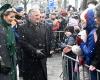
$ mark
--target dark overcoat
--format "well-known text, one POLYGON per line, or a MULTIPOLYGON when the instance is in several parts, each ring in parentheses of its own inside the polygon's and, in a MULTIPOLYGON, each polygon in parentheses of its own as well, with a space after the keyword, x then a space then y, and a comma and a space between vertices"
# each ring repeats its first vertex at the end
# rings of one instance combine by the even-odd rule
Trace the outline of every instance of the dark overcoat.
POLYGON ((43 23, 36 24, 36 25, 29 22, 21 26, 17 29, 17 34, 18 32, 19 36, 18 42, 23 50, 24 54, 23 55, 23 70, 24 70, 23 74, 24 80, 47 80, 46 65, 46 59, 49 55, 50 49, 50 36, 49 32, 50 33, 45 24, 43 23), (38 52, 35 52, 39 49, 41 49, 44 55, 41 56, 36 53, 38 52))

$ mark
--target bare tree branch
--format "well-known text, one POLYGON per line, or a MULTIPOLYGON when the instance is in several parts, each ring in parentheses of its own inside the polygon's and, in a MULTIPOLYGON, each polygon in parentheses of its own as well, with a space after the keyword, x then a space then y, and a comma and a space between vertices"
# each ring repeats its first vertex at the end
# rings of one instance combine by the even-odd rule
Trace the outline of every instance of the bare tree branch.
POLYGON ((27 5, 30 0, 27 0, 26 4, 27 2, 27 5))

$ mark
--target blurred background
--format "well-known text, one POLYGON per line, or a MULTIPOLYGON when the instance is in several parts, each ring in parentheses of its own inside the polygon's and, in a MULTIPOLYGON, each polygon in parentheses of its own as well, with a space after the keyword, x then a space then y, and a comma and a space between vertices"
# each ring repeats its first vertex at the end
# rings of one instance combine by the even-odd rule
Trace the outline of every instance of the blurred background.
MULTIPOLYGON (((57 11, 61 10, 62 8, 67 9, 68 6, 70 5, 74 6, 77 10, 84 10, 86 7, 88 1, 92 1, 90 0, 0 0, 0 6, 5 5, 3 4, 10 3, 11 4, 15 7, 23 7, 25 12, 28 12, 30 9, 36 7, 34 8, 39 8, 43 11, 47 12, 48 13, 54 11, 54 10, 57 11)), ((100 0, 96 0, 99 2, 100 0)))

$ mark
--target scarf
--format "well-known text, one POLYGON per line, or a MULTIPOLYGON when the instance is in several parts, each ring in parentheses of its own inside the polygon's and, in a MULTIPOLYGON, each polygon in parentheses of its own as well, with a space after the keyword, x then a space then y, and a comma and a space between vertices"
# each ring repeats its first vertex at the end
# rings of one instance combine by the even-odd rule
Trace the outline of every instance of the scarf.
POLYGON ((14 33, 12 29, 10 24, 6 23, 7 22, 2 19, 0 19, 0 24, 3 26, 6 33, 6 42, 9 56, 11 60, 11 70, 10 77, 11 75, 11 80, 17 80, 16 73, 16 55, 15 42, 15 38, 14 33))

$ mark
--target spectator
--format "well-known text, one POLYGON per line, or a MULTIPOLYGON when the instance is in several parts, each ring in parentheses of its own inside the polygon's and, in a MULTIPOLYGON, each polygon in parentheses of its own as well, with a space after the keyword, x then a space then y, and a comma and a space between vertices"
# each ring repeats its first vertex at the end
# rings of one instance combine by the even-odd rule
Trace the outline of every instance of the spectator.
MULTIPOLYGON (((82 29, 85 29, 87 34, 87 38, 86 42, 82 41, 81 40, 81 44, 80 42, 79 44, 82 51, 83 59, 82 64, 84 60, 84 62, 85 64, 90 65, 94 54, 95 47, 95 43, 94 34, 96 30, 96 23, 94 19, 94 11, 95 3, 98 3, 95 1, 96 2, 92 1, 90 3, 89 1, 88 8, 84 11, 83 12, 81 15, 82 22, 86 25, 82 27, 84 28, 82 29)), ((80 65, 79 69, 80 71, 80 78, 81 80, 85 79, 85 80, 89 79, 89 75, 87 74, 89 74, 87 68, 84 68, 84 76, 82 76, 83 74, 83 66, 80 65)), ((97 80, 94 78, 97 78, 93 76, 96 74, 92 73, 94 74, 91 73, 91 80, 97 80)))
POLYGON ((46 16, 44 12, 41 12, 41 22, 45 22, 45 20, 46 16))
MULTIPOLYGON (((64 39, 64 43, 61 45, 63 47, 63 52, 66 55, 70 57, 75 58, 76 57, 75 54, 73 54, 72 50, 71 50, 71 46, 73 46, 75 42, 75 39, 73 35, 74 32, 74 27, 73 26, 69 26, 65 29, 65 39, 64 39)), ((63 61, 64 65, 63 65, 63 74, 64 75, 63 78, 65 80, 67 79, 73 80, 74 78, 72 77, 72 72, 74 68, 75 63, 73 62, 71 63, 71 61, 69 60, 67 62, 66 61, 63 61), (67 66, 66 64, 68 64, 67 66), (67 63, 68 62, 68 63, 67 63), (68 71, 67 71, 68 70, 68 71), (67 74, 68 73, 68 74, 67 74)), ((66 58, 66 57, 65 57, 66 58)))
POLYGON ((56 19, 57 15, 56 17, 56 13, 52 12, 54 13, 51 13, 51 19, 53 23, 52 31, 56 31, 59 30, 60 26, 60 22, 56 19))
MULTIPOLYGON (((89 8, 85 10, 86 11, 84 15, 84 12, 81 14, 81 19, 85 22, 86 26, 82 26, 84 27, 82 28, 86 30, 88 35, 87 34, 87 39, 86 43, 82 42, 80 45, 81 48, 84 54, 83 53, 84 57, 88 57, 90 59, 86 59, 85 62, 86 64, 90 65, 91 61, 92 56, 93 58, 93 53, 95 46, 94 37, 94 33, 96 29, 96 23, 94 19, 94 13, 93 9, 95 8, 92 7, 91 9, 89 6, 89 8), (91 47, 89 46, 90 44, 91 42, 91 47), (90 37, 91 39, 92 40, 89 39, 90 37), (84 47, 85 46, 87 47, 84 47)), ((94 6, 95 7, 94 1, 93 4, 91 1, 91 5, 94 6)), ((89 3, 89 5, 90 5, 90 4, 89 3)))
MULTIPOLYGON (((65 36, 64 34, 64 38, 63 42, 60 43, 62 44, 58 45, 62 47, 60 48, 64 48, 63 49, 69 45, 70 46, 71 46, 75 43, 75 39, 73 33, 74 35, 74 27, 72 26, 68 26, 65 30, 64 32, 65 36)), ((66 53, 66 52, 65 51, 65 53, 66 53)))
MULTIPOLYGON (((93 71, 97 69, 99 69, 100 71, 100 64, 99 66, 100 62, 100 50, 99 52, 100 48, 100 3, 96 6, 95 11, 95 19, 98 26, 96 32, 95 36, 96 44, 96 48, 94 52, 94 56, 92 62, 90 66, 90 70, 93 71)), ((99 74, 99 79, 100 77, 100 72, 99 74)))

